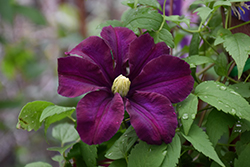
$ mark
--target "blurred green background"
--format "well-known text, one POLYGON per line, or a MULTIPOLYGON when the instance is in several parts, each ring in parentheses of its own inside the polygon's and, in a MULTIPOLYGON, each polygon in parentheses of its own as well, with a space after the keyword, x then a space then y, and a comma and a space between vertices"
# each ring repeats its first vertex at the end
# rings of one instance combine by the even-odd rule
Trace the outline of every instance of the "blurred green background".
POLYGON ((71 49, 85 38, 91 35, 98 35, 101 30, 97 28, 99 24, 111 19, 120 19, 121 15, 127 8, 121 4, 121 0, 0 0, 0 166, 5 167, 22 167, 31 162, 40 161, 48 162, 53 166, 58 166, 57 162, 52 161, 50 158, 58 153, 45 150, 47 147, 58 146, 59 143, 51 137, 51 130, 48 130, 47 141, 42 128, 35 132, 33 131, 29 132, 22 130, 16 128, 18 115, 24 105, 29 102, 36 100, 43 100, 52 102, 58 105, 67 106, 76 106, 78 99, 71 99, 65 98, 57 94, 57 58, 65 56, 64 52, 71 49))

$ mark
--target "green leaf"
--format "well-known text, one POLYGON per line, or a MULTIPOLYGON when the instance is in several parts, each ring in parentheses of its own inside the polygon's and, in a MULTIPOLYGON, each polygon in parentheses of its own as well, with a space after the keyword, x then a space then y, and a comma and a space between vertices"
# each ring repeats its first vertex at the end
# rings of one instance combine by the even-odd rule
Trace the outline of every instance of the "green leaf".
POLYGON ((72 143, 67 145, 66 145, 62 147, 51 147, 47 148, 47 150, 52 151, 58 151, 62 156, 64 152, 75 144, 76 143, 72 143))
POLYGON ((161 14, 151 8, 147 7, 148 8, 143 7, 139 7, 135 10, 136 9, 129 9, 127 13, 126 11, 126 16, 123 17, 124 21, 124 26, 134 31, 135 32, 137 32, 139 27, 140 28, 145 29, 150 31, 153 30, 155 31, 159 29, 161 25, 163 19, 161 14))
POLYGON ((30 131, 34 129, 35 131, 39 129, 42 124, 39 120, 43 110, 47 107, 55 104, 45 101, 34 101, 26 104, 22 109, 19 115, 18 119, 17 128, 26 129, 24 130, 30 131))
POLYGON ((166 154, 166 150, 167 146, 164 142, 162 145, 150 145, 143 141, 141 141, 131 150, 131 154, 129 156, 128 163, 128 167, 159 167, 163 160, 166 154))
POLYGON ((220 7, 223 6, 231 6, 231 3, 228 1, 216 1, 213 6, 213 9, 216 10, 220 7))
POLYGON ((56 155, 50 159, 53 159, 51 160, 58 162, 60 167, 63 166, 64 156, 62 155, 56 155))
MULTIPOLYGON (((248 58, 244 66, 243 72, 248 71, 250 68, 250 58, 248 58)), ((232 77, 234 77, 238 75, 238 71, 237 66, 234 66, 234 67, 231 72, 230 75, 232 77)))
POLYGON ((194 33, 190 43, 189 50, 189 56, 196 55, 200 54, 199 53, 200 38, 199 33, 194 33))
POLYGON ((165 18, 167 21, 171 21, 179 25, 181 23, 185 23, 189 28, 190 26, 190 19, 188 19, 184 16, 174 15, 170 15, 172 16, 165 16, 165 18))
POLYGON ((213 146, 215 146, 222 135, 226 133, 226 134, 230 132, 229 131, 228 127, 232 127, 235 123, 236 120, 231 115, 227 114, 223 113, 225 112, 218 111, 215 109, 209 113, 206 124, 206 131, 208 135, 211 142, 212 142, 213 146))
POLYGON ((108 166, 111 167, 127 167, 127 164, 125 159, 119 159, 114 161, 108 166))
POLYGON ((192 67, 197 67, 195 66, 200 65, 208 63, 212 63, 216 62, 211 58, 206 56, 192 55, 194 56, 189 56, 189 57, 182 59, 184 60, 192 67))
POLYGON ((70 116, 75 110, 75 107, 65 107, 54 105, 56 106, 49 106, 43 110, 42 115, 41 113, 40 120, 38 121, 42 122, 45 119, 49 117, 54 115, 58 115, 63 113, 67 113, 69 114, 70 112, 70 116))
POLYGON ((44 110, 41 115, 40 120, 41 123, 44 119, 45 121, 45 126, 44 131, 45 129, 45 135, 47 131, 47 130, 51 124, 58 121, 63 119, 63 118, 71 116, 71 114, 75 111, 75 107, 64 107, 55 105, 53 106, 49 106, 46 108, 44 110))
POLYGON ((247 98, 249 98, 250 96, 250 82, 244 83, 246 82, 240 82, 242 83, 232 84, 234 85, 229 85, 229 88, 233 89, 235 92, 239 93, 242 97, 247 98))
POLYGON ((179 112, 179 116, 183 125, 184 132, 187 136, 190 129, 194 119, 195 119, 197 111, 198 102, 198 98, 195 95, 191 94, 185 99, 185 100, 179 103, 178 104, 177 109, 179 112))
POLYGON ((180 139, 177 133, 176 133, 173 139, 172 138, 172 142, 167 145, 167 155, 166 153, 165 159, 164 159, 162 164, 161 167, 176 167, 176 164, 178 164, 178 160, 180 156, 181 150, 181 144, 180 139))
POLYGON ((209 104, 215 107, 219 110, 221 110, 232 115, 236 115, 241 118, 243 118, 249 121, 250 119, 250 114, 249 109, 250 111, 250 106, 248 102, 239 94, 232 89, 228 87, 221 83, 212 81, 207 81, 200 84, 196 87, 195 93, 200 99, 209 104))
POLYGON ((114 160, 123 158, 127 158, 127 153, 137 140, 138 138, 134 129, 131 125, 118 140, 112 146, 106 153, 105 156, 106 157, 109 159, 113 159, 114 160))
POLYGON ((202 23, 206 23, 205 22, 209 15, 212 11, 209 7, 200 7, 196 9, 193 13, 199 12, 196 14, 199 15, 201 18, 202 23))
POLYGON ((231 31, 227 30, 229 29, 220 28, 217 33, 217 37, 215 41, 214 40, 214 44, 215 46, 224 42, 227 35, 231 35, 232 34, 231 31))
POLYGON ((40 25, 44 25, 46 24, 46 20, 44 16, 39 10, 32 7, 19 5, 14 5, 13 8, 14 6, 14 11, 18 14, 20 14, 24 16, 34 23, 40 25))
POLYGON ((79 142, 80 144, 80 148, 82 157, 84 161, 88 167, 96 167, 97 162, 96 157, 97 159, 97 145, 89 145, 81 141, 79 142))
POLYGON ((227 71, 228 67, 227 69, 228 61, 226 55, 224 53, 220 53, 217 58, 215 62, 215 64, 214 69, 216 73, 220 76, 227 76, 228 70, 227 71))
MULTIPOLYGON (((152 31, 148 33, 154 38, 154 42, 156 43, 161 42, 165 42, 169 47, 174 48, 174 43, 172 34, 169 32, 167 27, 166 26, 162 26, 164 27, 159 31, 152 31)), ((166 24, 167 23, 163 24, 166 25, 166 24)))
MULTIPOLYGON (((138 0, 138 4, 145 5, 147 5, 155 8, 158 9, 162 10, 161 6, 157 0, 138 0)), ((127 4, 129 6, 133 6, 135 1, 133 0, 127 0, 122 2, 123 4, 127 4)))
POLYGON ((227 35, 223 44, 224 47, 229 53, 235 61, 237 65, 238 69, 238 78, 240 78, 242 74, 243 70, 249 54, 250 54, 250 38, 248 35, 241 33, 237 33, 235 34, 227 35))
POLYGON ((189 135, 184 135, 186 134, 182 133, 183 137, 191 143, 193 143, 192 144, 196 150, 202 153, 206 156, 212 159, 220 165, 223 166, 225 166, 219 158, 217 154, 212 146, 211 142, 208 139, 208 137, 204 131, 195 124, 193 124, 189 132, 189 135))
POLYGON ((74 129, 74 125, 67 123, 62 123, 64 124, 59 124, 52 129, 52 136, 57 139, 60 140, 62 145, 65 143, 75 141, 79 138, 79 136, 75 128, 74 129))
POLYGON ((238 159, 235 159, 234 162, 234 166, 237 167, 248 167, 249 165, 250 149, 250 144, 248 144, 238 157, 238 159))
POLYGON ((24 166, 27 167, 53 167, 49 164, 44 162, 39 162, 41 161, 37 162, 30 163, 24 166))
POLYGON ((105 22, 100 24, 100 25, 96 28, 101 29, 104 27, 111 25, 113 27, 123 27, 123 23, 118 20, 109 20, 105 22))

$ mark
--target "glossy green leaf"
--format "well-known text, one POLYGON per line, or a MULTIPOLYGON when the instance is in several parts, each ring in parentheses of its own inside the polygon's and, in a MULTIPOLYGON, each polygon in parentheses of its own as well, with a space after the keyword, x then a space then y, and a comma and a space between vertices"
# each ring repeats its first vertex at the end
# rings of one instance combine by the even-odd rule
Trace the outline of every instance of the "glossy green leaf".
POLYGON ((79 142, 80 144, 80 148, 82 157, 84 161, 88 167, 96 167, 97 162, 96 158, 97 160, 97 145, 89 145, 81 141, 79 142))
POLYGON ((74 126, 74 125, 67 123, 62 123, 64 124, 59 124, 52 129, 52 136, 57 139, 61 141, 62 145, 65 143, 75 141, 79 138, 79 136, 74 126))
POLYGON ((223 53, 222 53, 218 55, 216 60, 215 63, 214 69, 216 73, 220 76, 227 76, 228 70, 227 71, 228 67, 227 69, 228 61, 226 55, 223 53))
POLYGON ((193 143, 192 144, 196 150, 202 153, 206 156, 212 159, 220 165, 223 166, 225 166, 221 160, 219 158, 217 154, 212 146, 212 144, 209 140, 208 137, 204 131, 195 124, 193 124, 190 130, 188 135, 186 135, 183 133, 182 132, 183 137, 191 143, 193 143))
POLYGON ((235 167, 248 167, 249 165, 250 149, 250 144, 248 144, 238 157, 238 159, 235 159, 234 162, 235 167))
POLYGON ((179 25, 181 23, 185 23, 189 28, 190 26, 190 19, 185 18, 187 17, 176 15, 173 15, 169 16, 165 16, 165 18, 167 21, 171 21, 179 25))
POLYGON ((17 128, 22 129, 29 131, 33 130, 34 129, 35 131, 39 129, 41 127, 42 123, 42 122, 39 121, 41 115, 44 109, 49 106, 54 105, 53 103, 45 101, 34 101, 26 104, 22 109, 19 115, 18 119, 17 128))
POLYGON ((54 115, 58 115, 62 113, 71 113, 70 116, 73 112, 74 110, 75 112, 75 107, 64 107, 55 105, 53 106, 49 106, 43 110, 43 111, 40 117, 39 121, 41 122, 45 119, 49 117, 54 115))
POLYGON ((69 144, 68 144, 62 147, 51 147, 47 148, 47 150, 52 151, 58 151, 62 156, 64 152, 75 144, 76 143, 71 143, 69 144))
POLYGON ((169 32, 166 26, 162 26, 164 27, 159 31, 152 31, 148 33, 154 38, 154 42, 156 43, 161 42, 165 42, 169 47, 174 48, 174 43, 172 34, 169 32))
POLYGON ((232 115, 236 115, 249 121, 250 121, 250 106, 248 102, 239 94, 232 89, 228 87, 221 83, 212 81, 207 81, 198 85, 195 90, 195 94, 202 100, 207 103, 215 107, 219 110, 221 110, 232 115))
POLYGON ((118 140, 112 146, 107 152, 105 155, 108 159, 112 159, 114 160, 123 158, 127 158, 127 153, 131 148, 137 140, 138 138, 134 129, 131 125, 118 140))
POLYGON ((119 159, 114 161, 108 166, 111 167, 127 167, 127 164, 125 159, 119 159))
POLYGON ((155 10, 152 10, 152 8, 139 7, 135 10, 136 9, 130 9, 128 10, 130 11, 126 12, 126 16, 123 17, 124 21, 124 26, 134 31, 134 32, 138 31, 138 28, 145 29, 151 31, 153 30, 156 31, 160 28, 162 21, 163 20, 162 15, 155 10))
POLYGON ((194 33, 189 46, 189 57, 194 55, 198 55, 199 53, 200 38, 199 33, 194 33))
POLYGON ((225 37, 225 41, 223 44, 224 47, 229 53, 235 61, 236 64, 238 69, 238 78, 240 78, 242 74, 243 70, 249 54, 250 54, 250 38, 248 35, 241 33, 237 33, 235 34, 228 35, 225 37))
POLYGON ((185 100, 179 103, 178 104, 177 109, 179 112, 179 116, 181 120, 183 126, 184 132, 187 135, 196 116, 198 104, 198 99, 196 95, 190 94, 185 100))
POLYGON ((53 166, 47 163, 43 162, 38 161, 40 162, 36 162, 30 163, 24 166, 27 167, 51 167, 53 166))
POLYGON ((161 167, 176 167, 177 163, 178 165, 178 160, 180 156, 181 150, 181 142, 179 137, 177 133, 176 133, 173 139, 172 138, 172 142, 167 145, 167 150, 166 150, 167 152, 162 164, 161 167))
POLYGON ((143 141, 141 141, 131 150, 131 154, 129 156, 128 163, 128 167, 159 167, 163 160, 166 154, 166 152, 167 144, 163 143, 162 145, 150 145, 143 141))
POLYGON ((200 7, 196 9, 193 13, 199 12, 196 14, 199 15, 201 17, 202 23, 206 23, 205 22, 209 15, 212 11, 209 7, 200 7))
POLYGON ((213 63, 215 62, 212 58, 204 56, 194 55, 193 56, 189 56, 189 57, 182 59, 184 60, 192 67, 197 67, 195 66, 200 65, 208 63, 213 63))
POLYGON ((242 97, 247 98, 249 98, 250 96, 250 82, 244 83, 246 82, 240 82, 242 83, 232 84, 234 85, 229 85, 229 88, 233 89, 235 92, 239 93, 242 97))
POLYGON ((206 131, 208 135, 211 142, 212 142, 213 146, 215 146, 223 134, 229 134, 229 127, 232 127, 235 123, 236 121, 234 117, 228 114, 226 114, 223 112, 219 111, 215 109, 209 113, 206 124, 206 131))

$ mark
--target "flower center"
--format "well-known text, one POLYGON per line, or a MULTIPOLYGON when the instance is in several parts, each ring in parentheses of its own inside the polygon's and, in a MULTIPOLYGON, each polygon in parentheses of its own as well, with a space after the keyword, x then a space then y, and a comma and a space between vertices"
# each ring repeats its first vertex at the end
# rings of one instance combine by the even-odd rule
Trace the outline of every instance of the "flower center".
POLYGON ((129 90, 130 86, 131 83, 129 79, 121 74, 116 78, 115 79, 113 83, 112 88, 111 88, 113 93, 116 94, 114 93, 118 93, 123 97, 125 97, 127 94, 129 90))

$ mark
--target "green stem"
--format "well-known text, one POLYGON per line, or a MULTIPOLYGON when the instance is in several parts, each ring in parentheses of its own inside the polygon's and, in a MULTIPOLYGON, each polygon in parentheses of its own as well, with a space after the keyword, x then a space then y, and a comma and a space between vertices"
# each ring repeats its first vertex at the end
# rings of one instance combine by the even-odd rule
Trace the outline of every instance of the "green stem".
POLYGON ((230 77, 227 76, 226 78, 231 81, 235 83, 239 83, 239 82, 235 80, 230 77))
POLYGON ((245 80, 244 82, 248 82, 247 81, 250 77, 250 73, 245 80))
POLYGON ((246 21, 248 22, 245 22, 241 24, 228 28, 228 30, 231 30, 242 26, 250 23, 250 21, 246 21))
POLYGON ((158 32, 161 31, 166 21, 165 18, 165 11, 166 1, 168 0, 164 0, 163 9, 163 16, 162 14, 163 20, 159 29, 158 32))
POLYGON ((213 63, 209 65, 196 74, 198 76, 199 76, 204 73, 215 65, 215 63, 213 63))
POLYGON ((69 120, 70 118, 75 124, 76 120, 70 116, 68 116, 69 120))
POLYGON ((137 9, 137 5, 139 0, 135 0, 134 4, 134 8, 137 9))
POLYGON ((220 54, 209 42, 205 39, 201 33, 199 33, 201 37, 203 40, 204 41, 215 51, 218 55, 220 54))
POLYGON ((224 146, 228 146, 235 147, 237 145, 233 144, 228 144, 220 143, 216 143, 219 145, 224 146))
POLYGON ((226 16, 225 25, 225 29, 229 28, 228 27, 228 23, 229 17, 231 15, 231 11, 229 6, 227 9, 227 11, 228 11, 226 16))

